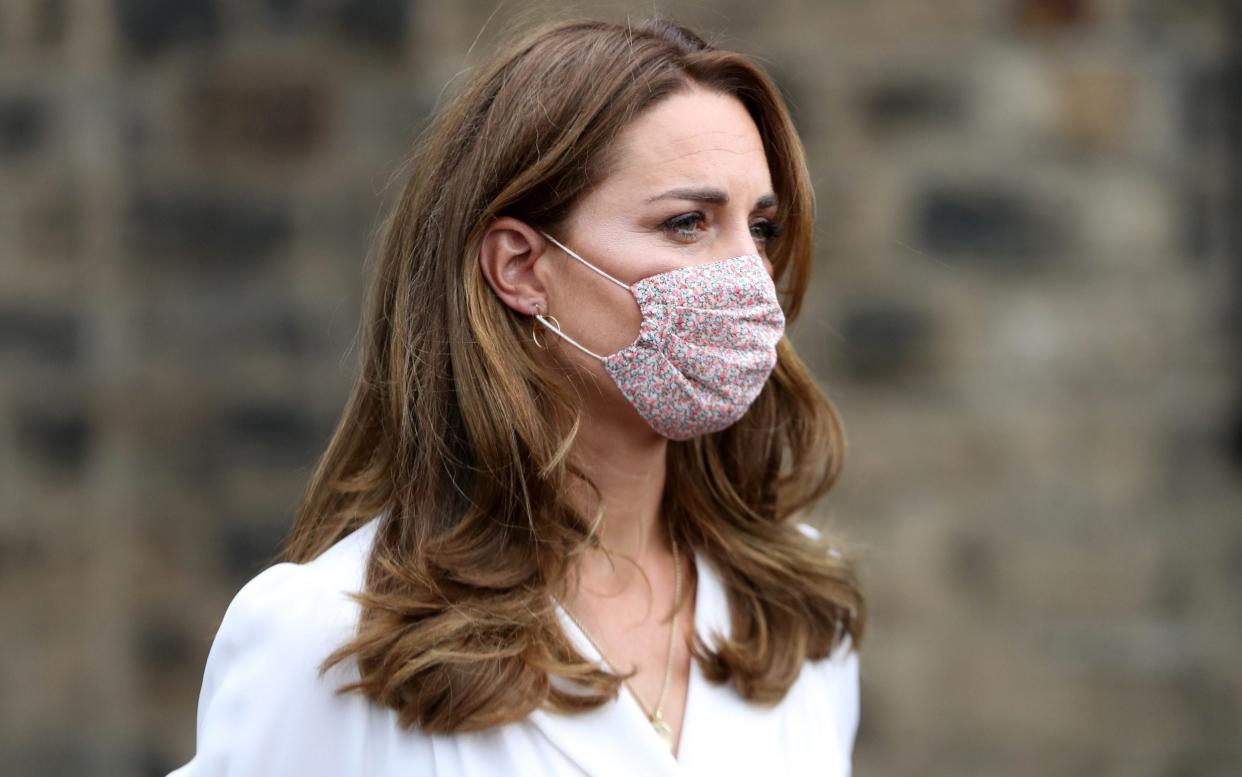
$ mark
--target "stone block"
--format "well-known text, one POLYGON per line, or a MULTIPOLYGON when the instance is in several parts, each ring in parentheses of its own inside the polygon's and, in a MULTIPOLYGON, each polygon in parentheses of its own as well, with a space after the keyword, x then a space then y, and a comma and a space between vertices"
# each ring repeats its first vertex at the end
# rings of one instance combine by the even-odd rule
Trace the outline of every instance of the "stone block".
POLYGON ((1056 218, 1030 196, 1007 186, 994 184, 933 183, 923 186, 914 204, 913 230, 920 246, 944 261, 960 258, 970 262, 970 266, 991 272, 1030 271, 1044 268, 1067 243, 1065 230, 1056 218))
POLYGON ((44 261, 67 262, 83 254, 82 231, 82 209, 80 196, 67 174, 64 179, 52 181, 45 191, 33 186, 28 189, 17 209, 17 230, 18 249, 23 257, 29 261, 31 267, 39 267, 44 261))
POLYGON ((214 43, 220 38, 222 30, 218 0, 178 0, 174 3, 163 0, 116 0, 115 13, 120 39, 127 53, 135 60, 150 60, 180 46, 214 43))
POLYGON ((50 363, 62 366, 74 365, 80 357, 80 321, 76 313, 27 304, 10 302, 0 304, 0 357, 14 364, 50 363))
POLYGON ((1020 0, 1013 4, 1015 19, 1019 29, 1030 32, 1041 32, 1071 29, 1082 26, 1093 20, 1092 7, 1094 3, 1089 0, 1020 0))
POLYGON ((0 96, 0 157, 13 157, 31 153, 46 145, 49 130, 52 108, 47 100, 32 94, 12 94, 0 96))
POLYGON ((280 521, 254 519, 222 522, 218 529, 218 551, 223 584, 227 590, 235 591, 252 577, 276 561, 286 535, 287 526, 280 521))
POLYGON ((845 345, 838 355, 853 377, 860 380, 895 381, 917 373, 927 364, 933 324, 929 313, 907 302, 889 299, 869 299, 851 303, 841 318, 840 329, 845 345))
POLYGON ((193 646, 184 624, 179 619, 166 613, 146 612, 137 618, 133 628, 133 656, 143 675, 156 675, 178 670, 190 662, 193 657, 193 646))
POLYGON ((127 216, 127 245, 134 258, 143 266, 205 279, 234 280, 246 278, 267 267, 278 252, 289 243, 293 230, 292 217, 287 207, 281 203, 246 192, 194 188, 169 191, 139 191, 130 201, 127 216))
POLYGON ((860 100, 860 108, 869 132, 885 135, 901 132, 918 132, 943 127, 961 126, 965 112, 965 100, 961 88, 948 82, 916 77, 908 77, 903 79, 891 79, 877 84, 864 92, 860 100))
POLYGON ((303 408, 291 402, 262 400, 243 397, 220 410, 215 423, 219 443, 229 465, 247 464, 263 467, 294 467, 308 465, 327 441, 328 431, 319 427, 303 408))
POLYGON ((27 461, 38 464, 46 471, 62 475, 80 475, 85 466, 94 436, 92 427, 81 407, 28 402, 19 407, 16 419, 16 438, 20 457, 27 461))
POLYGON ((236 153, 246 155, 262 163, 267 160, 307 156, 323 141, 327 119, 327 103, 325 90, 321 84, 300 74, 291 74, 261 63, 235 63, 225 70, 212 73, 194 84, 185 95, 186 124, 192 146, 200 154, 236 153))
POLYGON ((389 55, 400 53, 407 44, 409 19, 411 3, 407 0, 345 0, 338 4, 335 21, 338 33, 345 41, 380 54, 389 55))

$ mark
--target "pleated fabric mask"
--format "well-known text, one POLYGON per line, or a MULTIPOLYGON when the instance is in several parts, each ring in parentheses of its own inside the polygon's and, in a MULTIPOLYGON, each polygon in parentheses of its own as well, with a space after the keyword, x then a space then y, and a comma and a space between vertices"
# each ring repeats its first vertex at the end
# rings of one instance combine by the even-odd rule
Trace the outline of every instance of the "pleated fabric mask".
POLYGON ((574 340, 546 315, 534 316, 541 324, 587 354, 601 361, 619 390, 656 432, 671 439, 683 440, 725 429, 741 418, 763 388, 777 361, 776 347, 784 331, 785 319, 772 278, 759 255, 747 254, 653 274, 628 285, 595 266, 545 232, 544 236, 597 274, 630 291, 640 307, 640 330, 633 343, 610 355, 597 354, 574 340))

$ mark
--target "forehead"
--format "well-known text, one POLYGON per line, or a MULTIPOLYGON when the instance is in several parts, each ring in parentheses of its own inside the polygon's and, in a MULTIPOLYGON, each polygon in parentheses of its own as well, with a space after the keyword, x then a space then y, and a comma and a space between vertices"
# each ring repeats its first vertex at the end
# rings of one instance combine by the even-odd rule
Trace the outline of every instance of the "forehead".
POLYGON ((683 183, 712 184, 744 194, 746 190, 771 189, 770 178, 765 152, 758 129, 741 101, 732 96, 700 89, 669 96, 643 113, 619 134, 616 163, 610 176, 614 185, 645 188, 683 183))

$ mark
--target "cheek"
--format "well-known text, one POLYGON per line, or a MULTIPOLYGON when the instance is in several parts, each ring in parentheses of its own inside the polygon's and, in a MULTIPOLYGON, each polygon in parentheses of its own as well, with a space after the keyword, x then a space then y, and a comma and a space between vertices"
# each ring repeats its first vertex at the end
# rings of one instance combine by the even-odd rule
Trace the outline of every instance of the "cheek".
MULTIPOLYGON (((641 314, 632 293, 601 278, 579 277, 571 283, 563 283, 549 289, 548 300, 549 308, 566 334, 585 347, 602 356, 608 356, 631 344, 637 337, 641 321, 641 314)), ((575 364, 586 366, 600 375, 606 375, 602 362, 579 350, 570 343, 561 341, 557 350, 575 364)))

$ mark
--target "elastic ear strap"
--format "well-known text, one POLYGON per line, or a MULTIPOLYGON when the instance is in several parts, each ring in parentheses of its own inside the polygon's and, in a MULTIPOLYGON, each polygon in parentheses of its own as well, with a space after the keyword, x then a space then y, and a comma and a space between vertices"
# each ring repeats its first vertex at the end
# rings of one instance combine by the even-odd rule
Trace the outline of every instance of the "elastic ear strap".
POLYGON ((594 357, 604 362, 605 357, 598 354, 584 347, 574 339, 565 333, 558 327, 550 324, 542 314, 536 314, 535 318, 547 328, 556 333, 561 337, 587 354, 594 357))
POLYGON ((630 290, 630 286, 588 262, 573 251, 564 245, 554 237, 547 233, 540 230, 542 234, 558 246, 567 253, 592 270, 609 280, 625 289, 630 290))

